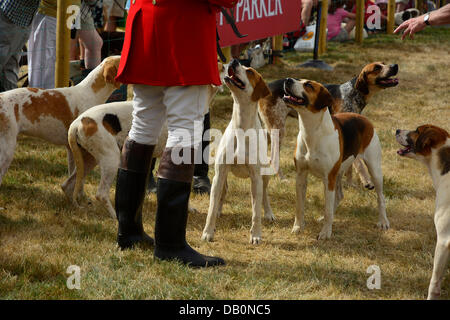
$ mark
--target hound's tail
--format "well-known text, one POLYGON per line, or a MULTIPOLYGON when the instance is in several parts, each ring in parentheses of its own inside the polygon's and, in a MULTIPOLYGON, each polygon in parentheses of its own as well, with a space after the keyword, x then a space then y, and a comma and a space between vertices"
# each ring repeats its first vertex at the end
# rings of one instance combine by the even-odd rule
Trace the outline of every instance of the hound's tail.
POLYGON ((77 199, 82 187, 82 182, 84 175, 84 162, 81 148, 78 144, 77 140, 78 132, 78 126, 75 122, 69 127, 68 138, 68 142, 73 155, 76 173, 76 180, 73 195, 72 201, 77 205, 77 199))

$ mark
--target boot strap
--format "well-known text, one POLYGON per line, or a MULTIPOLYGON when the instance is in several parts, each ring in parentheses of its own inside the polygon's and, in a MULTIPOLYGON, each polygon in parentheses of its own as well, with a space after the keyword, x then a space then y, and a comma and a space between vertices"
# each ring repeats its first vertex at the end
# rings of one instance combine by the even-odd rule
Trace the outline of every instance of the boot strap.
POLYGON ((123 145, 121 156, 120 164, 120 168, 131 171, 138 172, 147 172, 150 166, 152 159, 152 155, 156 145, 148 145, 137 143, 136 141, 132 140, 127 137, 123 145))
POLYGON ((194 171, 194 157, 195 149, 191 147, 191 148, 176 149, 170 148, 166 148, 163 153, 161 157, 159 166, 158 171, 158 177, 160 178, 187 183, 191 183, 194 171), (179 153, 177 156, 183 158, 184 152, 190 152, 190 163, 184 163, 176 164, 172 161, 172 157, 173 151, 179 153))

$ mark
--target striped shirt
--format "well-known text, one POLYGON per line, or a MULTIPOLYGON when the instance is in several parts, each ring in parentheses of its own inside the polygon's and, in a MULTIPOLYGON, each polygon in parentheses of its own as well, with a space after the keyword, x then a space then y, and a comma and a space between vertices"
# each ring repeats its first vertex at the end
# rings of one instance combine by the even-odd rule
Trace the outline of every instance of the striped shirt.
POLYGON ((40 0, 0 0, 0 9, 7 18, 13 23, 19 26, 26 27, 30 25, 35 14, 39 6, 40 0))

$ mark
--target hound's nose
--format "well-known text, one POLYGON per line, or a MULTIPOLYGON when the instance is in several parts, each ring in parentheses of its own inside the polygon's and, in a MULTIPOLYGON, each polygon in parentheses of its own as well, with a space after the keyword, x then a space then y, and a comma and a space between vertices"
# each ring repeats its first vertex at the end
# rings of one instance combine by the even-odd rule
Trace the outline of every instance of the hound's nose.
POLYGON ((401 131, 402 130, 398 129, 396 131, 396 135, 399 135, 401 131))
POLYGON ((294 79, 290 78, 287 78, 285 82, 286 85, 292 85, 294 83, 294 79))
POLYGON ((398 65, 396 64, 391 64, 390 67, 391 70, 396 73, 398 72, 398 65))

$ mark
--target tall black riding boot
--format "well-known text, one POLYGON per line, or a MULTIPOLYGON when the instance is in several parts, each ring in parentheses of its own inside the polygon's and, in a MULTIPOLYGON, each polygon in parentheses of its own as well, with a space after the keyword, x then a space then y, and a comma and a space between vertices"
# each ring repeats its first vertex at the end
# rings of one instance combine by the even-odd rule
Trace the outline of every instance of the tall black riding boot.
POLYGON ((156 162, 156 158, 153 158, 151 164, 150 168, 149 179, 147 188, 148 192, 157 194, 156 193, 157 189, 156 182, 154 178, 153 173, 155 166, 156 162))
MULTIPOLYGON (((226 264, 222 258, 205 256, 199 253, 189 246, 186 240, 186 228, 188 216, 188 206, 194 167, 194 164, 183 164, 175 165, 172 161, 172 149, 166 148, 161 158, 158 171, 157 194, 157 206, 155 230, 155 246, 154 257, 163 260, 176 260, 193 267, 206 267, 226 264)), ((191 152, 191 162, 193 162, 193 148, 183 150, 191 152)))
POLYGON ((120 167, 118 171, 115 198, 115 206, 117 218, 119 222, 117 241, 121 249, 125 249, 130 248, 137 244, 145 246, 153 246, 154 240, 145 233, 143 229, 142 218, 142 206, 145 195, 150 164, 155 145, 143 145, 127 138, 123 147, 120 167))

